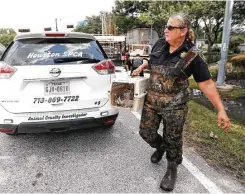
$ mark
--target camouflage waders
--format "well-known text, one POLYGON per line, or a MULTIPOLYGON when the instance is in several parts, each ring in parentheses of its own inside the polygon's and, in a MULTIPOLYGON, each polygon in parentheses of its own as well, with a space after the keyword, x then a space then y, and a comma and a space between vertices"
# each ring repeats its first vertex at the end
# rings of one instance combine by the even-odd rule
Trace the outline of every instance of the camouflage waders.
POLYGON ((182 60, 180 57, 176 56, 169 59, 166 59, 162 65, 157 65, 151 64, 151 75, 149 79, 149 85, 143 109, 142 114, 140 125, 140 134, 143 139, 152 147, 166 152, 166 156, 168 161, 172 161, 179 165, 182 161, 182 144, 183 146, 182 133, 183 127, 185 122, 188 110, 187 104, 188 100, 188 80, 180 67, 186 66, 186 60, 182 60), (161 120, 163 120, 163 134, 162 136, 158 134, 158 131, 161 120))

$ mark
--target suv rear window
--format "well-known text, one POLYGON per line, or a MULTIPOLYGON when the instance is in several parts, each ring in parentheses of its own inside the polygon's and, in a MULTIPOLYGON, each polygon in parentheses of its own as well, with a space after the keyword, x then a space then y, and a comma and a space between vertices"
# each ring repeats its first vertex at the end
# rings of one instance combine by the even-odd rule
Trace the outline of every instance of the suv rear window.
MULTIPOLYGON (((41 38, 39 39, 29 39, 19 40, 15 41, 3 59, 6 63, 13 66, 34 65, 51 65, 56 64, 57 59, 62 61, 62 58, 73 58, 90 59, 94 61, 100 61, 105 59, 105 56, 101 50, 100 47, 95 40, 87 39, 75 38, 51 39, 53 38, 45 39, 41 38)), ((77 63, 78 59, 70 62, 68 64, 72 63, 77 63)))

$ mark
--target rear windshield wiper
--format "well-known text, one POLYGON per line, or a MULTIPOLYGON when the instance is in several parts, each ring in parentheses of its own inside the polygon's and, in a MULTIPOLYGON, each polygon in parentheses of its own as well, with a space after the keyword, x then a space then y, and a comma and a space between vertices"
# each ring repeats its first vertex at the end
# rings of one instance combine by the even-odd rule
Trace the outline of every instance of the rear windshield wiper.
POLYGON ((89 62, 91 63, 96 62, 100 62, 100 60, 96 59, 89 58, 83 57, 61 57, 63 58, 58 58, 54 59, 54 63, 61 63, 72 62, 81 61, 82 63, 85 62, 89 62))

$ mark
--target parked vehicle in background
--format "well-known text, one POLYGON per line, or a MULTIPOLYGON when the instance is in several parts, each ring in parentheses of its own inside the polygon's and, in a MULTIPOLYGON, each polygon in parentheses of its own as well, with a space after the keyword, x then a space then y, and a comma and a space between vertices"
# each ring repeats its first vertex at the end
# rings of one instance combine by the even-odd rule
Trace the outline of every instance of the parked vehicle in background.
POLYGON ((130 44, 126 47, 128 47, 129 53, 131 57, 135 57, 138 54, 143 57, 149 57, 149 55, 151 52, 152 47, 151 45, 143 44, 130 44))
POLYGON ((125 36, 121 36, 105 35, 96 35, 96 34, 94 35, 97 40, 98 40, 100 44, 103 48, 109 58, 115 60, 120 60, 123 48, 125 47, 125 36))

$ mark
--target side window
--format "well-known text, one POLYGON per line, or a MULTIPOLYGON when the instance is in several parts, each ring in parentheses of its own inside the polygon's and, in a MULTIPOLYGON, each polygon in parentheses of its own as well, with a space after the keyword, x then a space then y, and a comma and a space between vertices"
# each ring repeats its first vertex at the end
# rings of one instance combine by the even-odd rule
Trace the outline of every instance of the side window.
POLYGON ((92 41, 89 47, 90 50, 93 56, 93 58, 103 60, 104 58, 103 54, 98 45, 94 40, 93 43, 92 41))
POLYGON ((9 64, 12 64, 13 61, 17 61, 18 59, 18 57, 16 53, 17 53, 19 47, 20 47, 23 45, 19 42, 15 42, 9 49, 7 53, 4 58, 4 61, 9 64))

